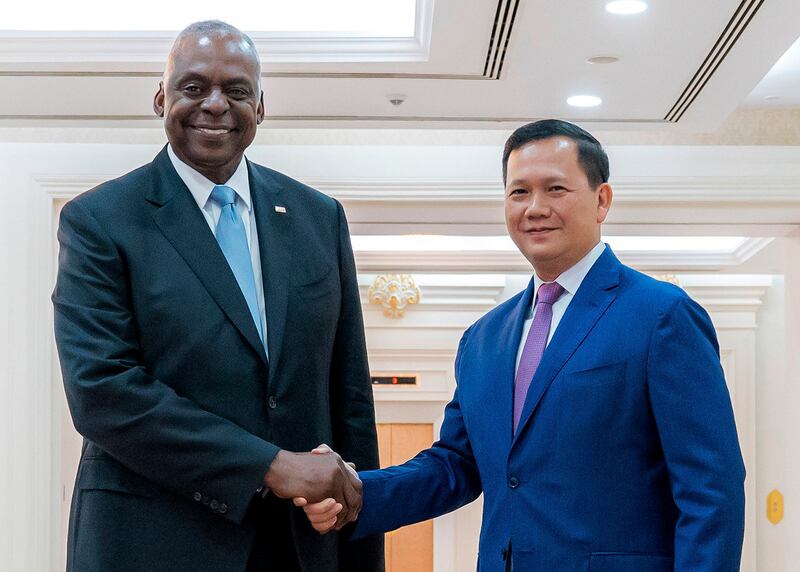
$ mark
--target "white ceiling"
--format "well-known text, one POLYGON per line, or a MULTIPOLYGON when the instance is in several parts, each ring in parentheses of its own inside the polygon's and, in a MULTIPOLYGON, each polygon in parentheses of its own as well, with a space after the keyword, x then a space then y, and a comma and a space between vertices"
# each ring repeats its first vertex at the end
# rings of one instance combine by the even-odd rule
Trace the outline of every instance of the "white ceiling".
MULTIPOLYGON (((445 127, 505 129, 536 118, 556 116, 590 124, 591 128, 714 131, 728 114, 741 104, 800 33, 800 1, 786 0, 649 0, 649 10, 637 16, 615 16, 604 11, 604 0, 419 0, 414 38, 327 37, 316 35, 254 34, 265 64, 264 76, 269 122, 278 127, 445 127), (564 102, 568 96, 581 93, 599 95, 605 103, 594 109, 573 109, 564 102), (589 64, 587 58, 611 54, 621 61, 607 65, 589 64), (399 94, 405 102, 394 107, 388 99, 399 94)), ((110 124, 129 127, 158 126, 150 106, 172 34, 72 34, 0 32, 0 126, 110 124)), ((796 83, 799 73, 789 72, 796 83)))
POLYGON ((745 100, 745 106, 764 107, 800 107, 800 37, 794 43, 778 61, 745 100))

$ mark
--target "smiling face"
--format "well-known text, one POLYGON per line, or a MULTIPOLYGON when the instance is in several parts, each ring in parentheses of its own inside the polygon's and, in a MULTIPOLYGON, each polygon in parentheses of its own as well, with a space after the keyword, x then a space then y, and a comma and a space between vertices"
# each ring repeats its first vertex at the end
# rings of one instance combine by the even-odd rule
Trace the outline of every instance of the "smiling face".
POLYGON ((542 280, 551 281, 582 259, 600 241, 600 227, 607 215, 612 199, 612 191, 609 183, 602 183, 596 188, 592 188, 578 159, 578 145, 569 138, 557 136, 531 142, 511 152, 508 158, 505 197, 505 217, 509 235, 542 280))
POLYGON ((263 97, 259 85, 260 68, 257 56, 241 36, 234 34, 193 34, 180 38, 170 53, 165 74, 153 101, 156 114, 164 118, 165 129, 171 147, 179 158, 215 183, 225 183, 239 165, 244 151, 254 139, 257 127, 264 117, 263 97))

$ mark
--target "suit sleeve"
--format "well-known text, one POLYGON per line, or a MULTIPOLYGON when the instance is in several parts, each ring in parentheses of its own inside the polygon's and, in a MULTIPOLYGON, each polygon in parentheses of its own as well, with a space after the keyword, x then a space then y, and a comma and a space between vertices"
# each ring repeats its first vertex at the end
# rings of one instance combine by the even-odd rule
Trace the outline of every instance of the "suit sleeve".
MULTIPOLYGON (((482 490, 478 468, 473 455, 459 401, 459 391, 457 387, 452 400, 446 407, 439 440, 431 447, 404 464, 380 470, 359 473, 364 486, 364 503, 357 522, 354 537, 372 533, 390 531, 406 525, 427 520, 450 512, 475 500, 482 490)), ((468 331, 461 340, 455 366, 457 380, 461 357, 468 331)))
MULTIPOLYGON (((337 201, 339 267, 341 290, 341 306, 334 344, 330 376, 331 390, 331 416, 334 440, 333 447, 347 461, 353 462, 361 469, 376 469, 379 463, 373 396, 356 270, 347 223, 342 206, 337 201)), ((382 572, 384 568, 384 540, 382 535, 373 535, 354 542, 346 542, 349 530, 342 533, 339 551, 339 569, 357 572, 382 572)))
POLYGON ((670 478, 673 497, 679 513, 675 533, 675 571, 738 572, 744 529, 744 467, 739 447, 732 408, 719 358, 719 350, 713 326, 706 312, 688 297, 682 296, 661 313, 650 343, 647 371, 651 403, 670 478))
POLYGON ((142 364, 124 257, 95 218, 81 205, 73 201, 62 209, 58 234, 60 244, 58 276, 53 296, 56 339, 68 404, 77 430, 130 470, 179 495, 190 498, 199 493, 227 506, 219 515, 240 523, 278 448, 225 419, 200 408, 195 402, 180 396, 171 388, 151 375, 142 364))

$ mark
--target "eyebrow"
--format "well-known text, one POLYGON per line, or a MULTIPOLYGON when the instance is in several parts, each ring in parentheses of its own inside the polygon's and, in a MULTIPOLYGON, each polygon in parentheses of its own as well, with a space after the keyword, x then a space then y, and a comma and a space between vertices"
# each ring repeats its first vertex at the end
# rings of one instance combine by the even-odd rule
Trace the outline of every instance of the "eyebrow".
MULTIPOLYGON (((564 175, 550 175, 542 178, 541 181, 547 184, 560 183, 566 185, 569 181, 569 177, 564 175)), ((505 185, 510 186, 519 185, 523 186, 527 185, 527 181, 523 179, 513 179, 505 185)))
MULTIPOLYGON (((175 78, 175 84, 179 84, 188 81, 195 80, 199 80, 204 82, 208 82, 208 77, 200 73, 189 71, 182 75, 175 78)), ((226 80, 223 85, 227 86, 244 84, 250 86, 256 86, 258 82, 253 82, 252 79, 245 75, 243 75, 226 80)))

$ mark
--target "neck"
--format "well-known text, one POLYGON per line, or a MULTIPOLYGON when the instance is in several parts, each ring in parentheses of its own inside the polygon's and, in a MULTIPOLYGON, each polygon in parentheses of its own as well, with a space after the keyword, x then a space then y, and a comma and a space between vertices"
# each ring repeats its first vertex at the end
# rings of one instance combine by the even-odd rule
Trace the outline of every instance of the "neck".
POLYGON ((196 171, 215 184, 225 184, 234 174, 242 161, 243 153, 240 153, 236 156, 232 158, 223 165, 207 165, 197 164, 185 157, 176 146, 171 145, 172 150, 178 158, 182 162, 196 171))
POLYGON ((599 242, 599 237, 598 241, 594 243, 588 248, 580 254, 574 257, 569 258, 563 257, 550 260, 530 260, 536 274, 543 282, 551 282, 557 279, 561 274, 574 266, 584 258, 599 242))
POLYGON ((193 168, 199 172, 205 177, 215 184, 225 184, 233 175, 238 167, 241 158, 233 165, 227 165, 224 167, 204 168, 190 164, 193 168))

